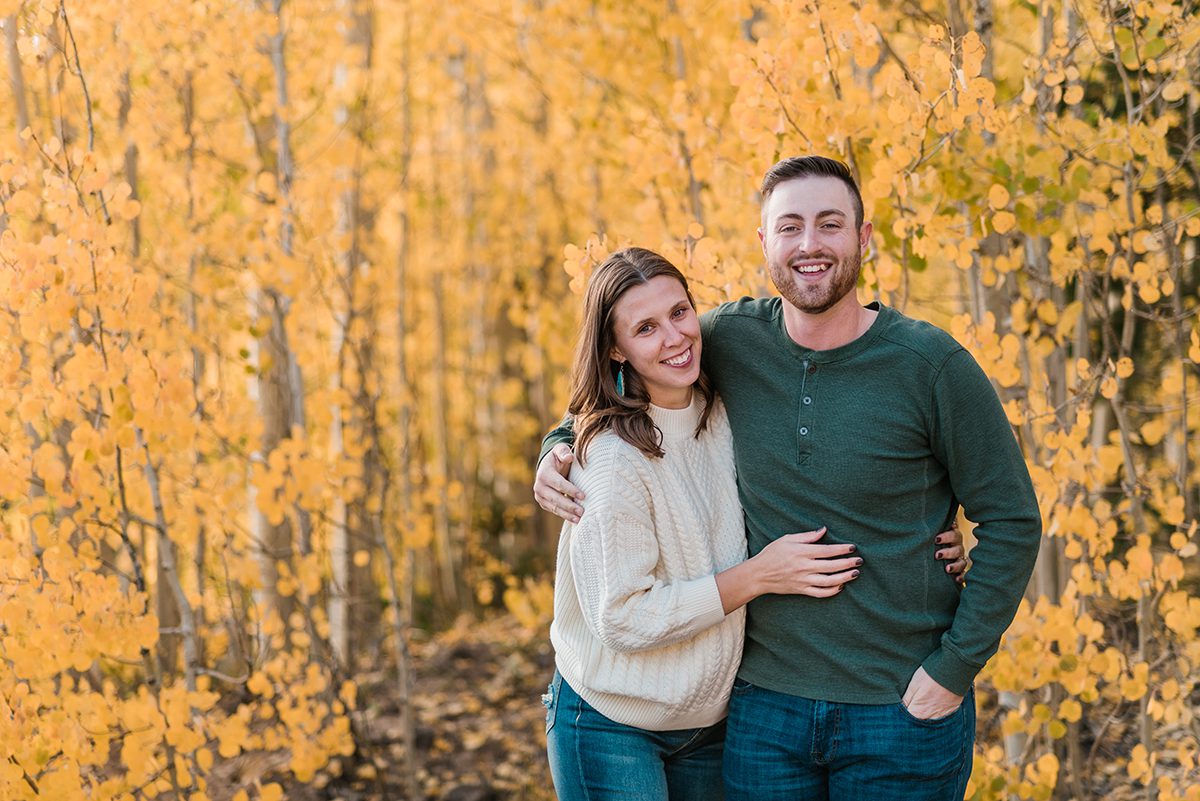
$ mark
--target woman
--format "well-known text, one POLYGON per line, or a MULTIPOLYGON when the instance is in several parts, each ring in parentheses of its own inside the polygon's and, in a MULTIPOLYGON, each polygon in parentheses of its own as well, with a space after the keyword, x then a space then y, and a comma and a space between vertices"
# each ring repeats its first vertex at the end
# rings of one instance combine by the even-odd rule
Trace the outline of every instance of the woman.
MULTIPOLYGON (((554 621, 551 628, 557 669, 547 697, 547 742, 552 775, 559 799, 700 800, 722 798, 721 765, 725 710, 742 649, 745 603, 765 593, 787 593, 829 598, 858 576, 861 561, 850 544, 817 545, 825 529, 780 537, 749 560, 737 494, 731 435, 724 410, 701 368, 700 324, 685 277, 663 257, 638 247, 613 253, 593 274, 587 290, 569 407, 575 422, 577 460, 569 478, 587 497, 579 522, 564 524, 558 549, 554 621)), ((943 551, 955 559, 962 552, 956 545, 943 551)))

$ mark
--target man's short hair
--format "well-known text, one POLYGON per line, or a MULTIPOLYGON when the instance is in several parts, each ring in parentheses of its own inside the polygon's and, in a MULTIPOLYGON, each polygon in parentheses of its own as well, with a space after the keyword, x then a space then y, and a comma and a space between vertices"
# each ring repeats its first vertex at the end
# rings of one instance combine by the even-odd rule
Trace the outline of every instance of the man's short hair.
POLYGON ((763 207, 779 183, 798 178, 816 176, 836 178, 844 183, 849 191, 854 209, 856 228, 861 228, 864 220, 864 208, 861 193, 856 181, 849 168, 841 161, 821 156, 788 157, 778 162, 768 170, 763 179, 760 189, 763 207))

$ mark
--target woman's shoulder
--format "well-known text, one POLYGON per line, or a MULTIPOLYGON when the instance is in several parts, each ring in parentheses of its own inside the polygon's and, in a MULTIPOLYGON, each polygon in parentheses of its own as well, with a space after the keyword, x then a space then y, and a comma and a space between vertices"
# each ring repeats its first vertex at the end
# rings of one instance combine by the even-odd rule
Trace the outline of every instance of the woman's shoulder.
POLYGON ((620 498, 627 502, 636 500, 640 504, 649 494, 653 481, 649 457, 611 431, 606 429, 590 441, 581 461, 576 453, 575 463, 571 465, 570 481, 586 495, 583 501, 584 510, 595 505, 620 498))
POLYGON ((570 472, 570 481, 589 495, 593 490, 611 485, 615 482, 624 484, 643 483, 643 474, 651 460, 635 446, 627 442, 610 429, 599 433, 589 442, 583 454, 577 454, 570 472))

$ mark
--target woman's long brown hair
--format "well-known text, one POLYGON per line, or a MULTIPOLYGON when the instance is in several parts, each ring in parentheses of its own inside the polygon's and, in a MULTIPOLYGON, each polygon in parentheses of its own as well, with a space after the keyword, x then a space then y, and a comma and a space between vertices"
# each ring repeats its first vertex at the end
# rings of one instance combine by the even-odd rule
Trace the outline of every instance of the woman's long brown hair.
MULTIPOLYGON (((624 396, 616 391, 616 375, 619 365, 611 356, 615 344, 613 309, 620 297, 632 287, 645 284, 657 276, 670 276, 681 283, 694 310, 695 304, 684 275, 664 257, 647 249, 631 247, 613 253, 593 272, 586 291, 581 329, 573 364, 569 412, 574 415, 577 453, 582 466, 587 445, 598 434, 610 428, 621 438, 650 457, 662 457, 661 434, 649 416, 650 397, 642 379, 627 361, 624 368, 624 396)), ((696 429, 697 435, 705 429, 715 398, 711 383, 702 367, 695 386, 705 400, 705 407, 696 429)))

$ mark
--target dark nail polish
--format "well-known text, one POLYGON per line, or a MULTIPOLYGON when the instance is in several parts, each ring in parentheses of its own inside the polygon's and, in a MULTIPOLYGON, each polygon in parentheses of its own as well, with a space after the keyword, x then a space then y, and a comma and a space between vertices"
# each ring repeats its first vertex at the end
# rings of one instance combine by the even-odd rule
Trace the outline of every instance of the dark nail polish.
POLYGON ((935 538, 935 544, 944 544, 944 539, 940 536, 936 537, 935 538))
POLYGON ((857 566, 861 566, 863 564, 863 560, 860 558, 855 561, 855 565, 857 566))
POLYGON ((941 551, 939 551, 935 553, 935 558, 940 560, 944 557, 944 553, 941 551))
POLYGON ((854 553, 857 549, 855 545, 852 544, 848 546, 849 548, 848 553, 854 553))
POLYGON ((853 577, 857 577, 860 575, 860 571, 856 570, 854 570, 851 575, 853 577))

